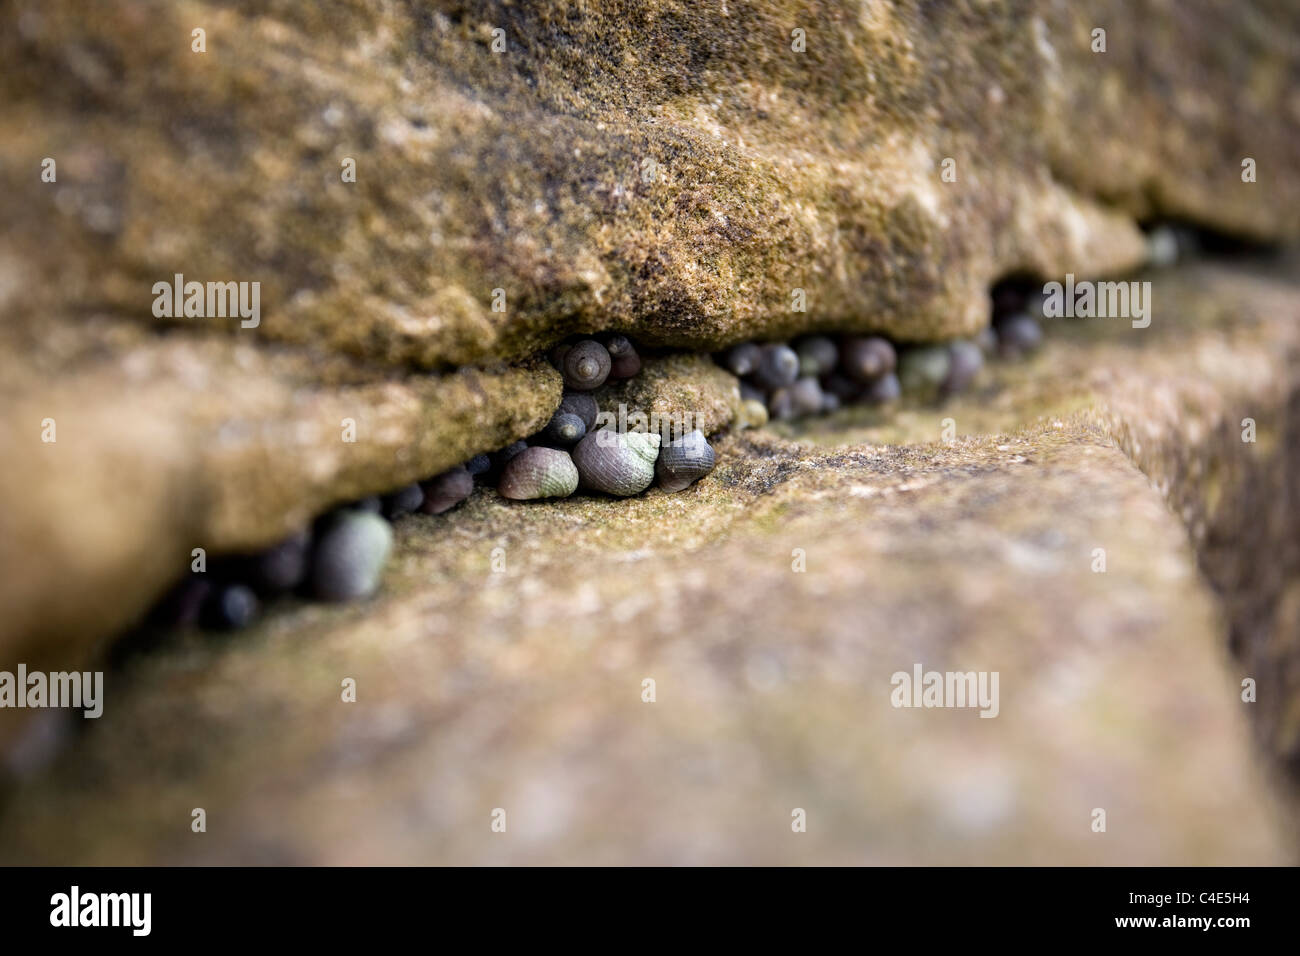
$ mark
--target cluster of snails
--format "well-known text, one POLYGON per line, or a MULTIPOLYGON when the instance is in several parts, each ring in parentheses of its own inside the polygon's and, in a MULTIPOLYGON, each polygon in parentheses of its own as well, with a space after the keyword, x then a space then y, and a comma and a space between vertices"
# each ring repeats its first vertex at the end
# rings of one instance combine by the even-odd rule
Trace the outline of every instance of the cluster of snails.
POLYGON ((624 498, 641 493, 656 481, 665 491, 680 491, 713 470, 716 454, 699 429, 677 435, 652 431, 620 430, 610 426, 597 427, 599 408, 591 392, 610 381, 629 378, 640 372, 641 360, 632 343, 622 334, 608 334, 598 339, 589 338, 555 347, 549 357, 562 374, 565 390, 559 407, 547 426, 537 435, 497 453, 497 491, 504 498, 519 500, 566 497, 580 488, 624 498))
POLYGON ((846 403, 889 405, 905 395, 924 401, 942 399, 969 389, 989 356, 1012 358, 1034 351, 1042 341, 1041 327, 1024 309, 1023 300, 1017 309, 995 311, 994 322, 973 340, 960 339, 937 345, 897 346, 881 336, 844 335, 836 338, 817 334, 801 337, 791 344, 746 342, 734 346, 717 356, 719 363, 741 379, 742 419, 752 427, 773 420, 788 420, 835 411, 846 403))
POLYGON ((465 501, 479 484, 495 485, 502 498, 520 500, 568 497, 580 488, 622 497, 639 494, 656 481, 666 491, 681 491, 714 469, 715 453, 699 429, 679 435, 597 428, 598 406, 591 392, 610 379, 630 378, 641 369, 640 357, 625 336, 611 335, 556 347, 551 353, 566 383, 562 402, 547 425, 536 435, 385 495, 362 499, 328 512, 306 529, 261 552, 216 558, 202 570, 196 570, 167 593, 149 615, 148 626, 166 629, 196 625, 215 630, 235 630, 253 623, 266 600, 292 593, 322 601, 344 601, 368 597, 377 589, 394 540, 390 522, 410 513, 443 514, 465 501))
MULTIPOLYGON (((407 513, 444 514, 467 499, 478 484, 494 486, 503 498, 520 501, 566 497, 581 489, 622 497, 640 494, 656 482, 666 492, 679 492, 714 469, 715 452, 699 429, 683 433, 625 430, 598 425, 599 408, 592 392, 608 381, 630 378, 641 370, 641 358, 625 335, 609 334, 556 346, 549 355, 566 385, 561 403, 548 424, 535 435, 388 494, 360 500, 326 513, 310 527, 261 552, 220 558, 175 586, 151 613, 150 622, 168 627, 199 625, 224 630, 245 627, 256 618, 264 601, 293 591, 325 602, 366 598, 376 590, 394 540, 390 522, 407 513)), ((1033 291, 1026 286, 1006 282, 993 290, 993 323, 975 338, 937 345, 898 347, 882 337, 806 335, 792 343, 740 343, 718 357, 721 364, 741 378, 741 424, 751 426, 832 411, 847 402, 890 404, 905 394, 924 400, 942 398, 969 388, 988 356, 1015 358, 1033 351, 1042 343, 1042 329, 1030 312, 1033 291)))

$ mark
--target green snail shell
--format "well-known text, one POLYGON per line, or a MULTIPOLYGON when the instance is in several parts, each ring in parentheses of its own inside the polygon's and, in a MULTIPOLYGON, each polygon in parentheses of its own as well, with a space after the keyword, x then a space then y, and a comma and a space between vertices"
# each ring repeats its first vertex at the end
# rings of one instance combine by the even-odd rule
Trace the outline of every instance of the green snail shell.
POLYGON ((638 494, 650 486, 655 476, 655 465, 661 439, 657 432, 632 432, 620 433, 613 429, 603 428, 587 434, 574 449, 573 458, 584 487, 622 497, 638 494))
POLYGON ((579 478, 578 472, 570 455, 566 451, 534 445, 514 456, 505 466, 497 490, 503 497, 515 500, 568 497, 576 490, 579 478))

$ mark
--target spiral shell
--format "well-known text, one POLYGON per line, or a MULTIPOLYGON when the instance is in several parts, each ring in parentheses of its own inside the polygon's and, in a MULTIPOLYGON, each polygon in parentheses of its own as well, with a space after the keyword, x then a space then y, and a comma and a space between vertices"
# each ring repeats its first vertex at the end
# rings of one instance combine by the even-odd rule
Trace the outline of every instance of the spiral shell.
POLYGON ((571 456, 563 450, 534 446, 518 454, 505 465, 497 490, 503 497, 514 500, 567 497, 576 490, 579 479, 578 471, 571 456))
POLYGON ((788 346, 781 344, 772 344, 763 348, 760 360, 754 376, 758 384, 769 389, 779 389, 792 385, 798 377, 800 364, 798 355, 788 346))
POLYGON ((604 345, 592 339, 588 339, 577 343, 564 354, 561 369, 566 387, 581 391, 590 391, 604 384, 610 373, 612 364, 611 355, 604 345))
POLYGON ((590 431, 594 428, 599 411, 598 404, 593 396, 584 392, 575 392, 565 391, 556 414, 565 413, 576 415, 582 420, 586 430, 590 431))
POLYGON ((573 457, 583 486, 601 492, 624 497, 637 494, 649 487, 655 476, 655 465, 661 439, 657 432, 621 432, 608 428, 602 428, 590 433, 580 441, 573 451, 573 457))
POLYGON ((680 491, 713 470, 716 460, 714 451, 701 431, 697 429, 661 447, 655 469, 659 487, 670 492, 680 491))
POLYGON ((561 411, 554 416, 540 435, 542 443, 556 447, 571 447, 584 437, 587 429, 582 419, 577 415, 561 411))

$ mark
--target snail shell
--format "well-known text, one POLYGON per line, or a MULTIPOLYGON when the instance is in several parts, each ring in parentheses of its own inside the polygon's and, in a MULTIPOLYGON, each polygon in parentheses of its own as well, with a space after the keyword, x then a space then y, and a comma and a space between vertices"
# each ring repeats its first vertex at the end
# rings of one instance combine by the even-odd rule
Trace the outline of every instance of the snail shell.
POLYGON ((423 490, 418 483, 413 483, 384 497, 382 514, 387 518, 392 520, 400 516, 417 510, 423 502, 424 496, 423 490))
POLYGON ((609 376, 612 364, 611 355, 604 345, 592 339, 587 339, 576 344, 564 354, 561 366, 561 370, 566 387, 581 391, 590 391, 602 385, 609 376))
POLYGON ((541 434, 541 438, 544 443, 560 447, 571 447, 585 436, 587 429, 583 419, 575 414, 559 411, 551 420, 541 434))
POLYGON ((310 575, 311 590, 317 598, 328 601, 341 601, 369 596, 378 588, 382 571, 392 547, 393 535, 390 525, 379 516, 364 512, 339 512, 327 522, 314 547, 310 575))
POLYGON ((1013 315, 998 323, 997 328, 1000 354, 1005 358, 1016 358, 1024 354, 1035 351, 1042 343, 1042 329, 1028 313, 1021 312, 1013 315))
POLYGON ((925 346, 916 348, 907 349, 899 359, 898 378, 904 391, 926 397, 932 397, 942 385, 948 376, 951 366, 951 354, 946 346, 925 346))
POLYGON ((570 455, 562 450, 534 445, 512 458, 505 466, 497 489, 503 497, 514 500, 528 500, 544 498, 567 497, 576 490, 579 479, 578 471, 570 455))
POLYGON ((680 438, 661 446, 655 470, 659 487, 669 492, 681 491, 713 470, 716 461, 714 451, 701 431, 697 429, 680 438))
POLYGON ((942 385, 942 391, 946 396, 964 391, 971 385, 983 366, 983 353, 976 343, 964 340, 957 340, 949 344, 950 364, 949 372, 942 385))
POLYGON ((767 406, 770 419, 778 421, 787 420, 794 417, 795 411, 793 397, 789 388, 779 388, 769 394, 767 402, 767 406))
POLYGON ((529 447, 526 441, 519 440, 495 452, 490 455, 490 468, 482 476, 482 481, 491 485, 496 484, 505 466, 513 457, 529 447))
POLYGON ((490 456, 481 452, 468 460, 465 465, 471 476, 477 476, 485 473, 491 469, 492 463, 490 456))
POLYGON ((473 478, 465 466, 461 465, 434 477, 422 485, 425 495, 423 503, 419 509, 426 514, 441 514, 451 509, 463 501, 473 492, 474 484, 473 478))
POLYGON ((769 389, 779 389, 793 384, 799 375, 799 358, 792 348, 781 344, 772 344, 763 348, 761 357, 754 376, 759 385, 769 389))
POLYGON ((641 360, 630 340, 622 334, 614 333, 601 338, 610 355, 612 362, 609 377, 613 379, 626 379, 634 376, 641 370, 641 360))
POLYGON ((901 396, 902 388, 897 374, 891 372, 882 376, 869 386, 864 396, 867 401, 874 404, 887 404, 897 401, 901 396))
POLYGON ((655 476, 655 465, 661 440, 658 432, 620 432, 606 427, 590 433, 580 441, 573 451, 573 459, 584 487, 622 497, 638 494, 650 486, 655 476))
POLYGON ((634 351, 612 357, 611 370, 608 378, 618 380, 634 377, 640 372, 642 365, 639 355, 634 351))
POLYGON ((586 431, 591 431, 594 427, 599 412, 599 408, 595 398, 590 394, 582 392, 565 392, 556 414, 563 413, 577 415, 583 422, 586 431))
POLYGON ((767 407, 761 400, 745 399, 741 404, 737 419, 740 428, 755 428, 764 426, 768 423, 769 415, 767 407))
POLYGON ((871 382, 886 374, 895 370, 898 361, 895 349, 887 340, 877 336, 852 337, 845 340, 841 353, 841 366, 848 375, 861 382, 871 382))
POLYGON ((839 364, 839 351, 834 342, 825 336, 813 335, 802 338, 796 345, 795 349, 800 361, 800 374, 807 376, 819 376, 831 372, 839 364))
POLYGON ((811 415, 819 413, 822 409, 824 401, 824 394, 816 377, 806 376, 797 380, 789 389, 795 415, 811 415))
POLYGON ((757 369, 762 356, 762 348, 754 343, 741 343, 728 350, 723 357, 723 365, 736 376, 747 376, 753 374, 757 369))

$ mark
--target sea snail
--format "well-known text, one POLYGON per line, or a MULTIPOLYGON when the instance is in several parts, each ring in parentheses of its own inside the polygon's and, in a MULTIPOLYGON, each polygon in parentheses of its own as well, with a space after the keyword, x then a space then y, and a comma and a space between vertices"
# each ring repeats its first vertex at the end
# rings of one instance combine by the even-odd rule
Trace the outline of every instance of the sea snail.
POLYGON ((620 432, 611 428, 601 428, 586 435, 573 450, 573 459, 584 487, 616 496, 627 497, 644 491, 654 481, 655 468, 661 437, 657 432, 620 432))
POLYGON ((655 470, 659 487, 669 492, 681 491, 700 478, 712 471, 715 465, 715 453, 702 432, 697 429, 680 438, 663 445, 659 452, 655 470))
POLYGON ((505 498, 516 500, 525 500, 566 497, 576 490, 579 480, 579 473, 569 453, 563 450, 539 446, 533 446, 516 455, 505 465, 498 487, 498 492, 505 498))
POLYGON ((590 391, 597 388, 607 380, 611 371, 612 361, 609 350, 598 341, 587 339, 575 344, 564 353, 561 365, 561 370, 566 388, 582 391, 590 391))

